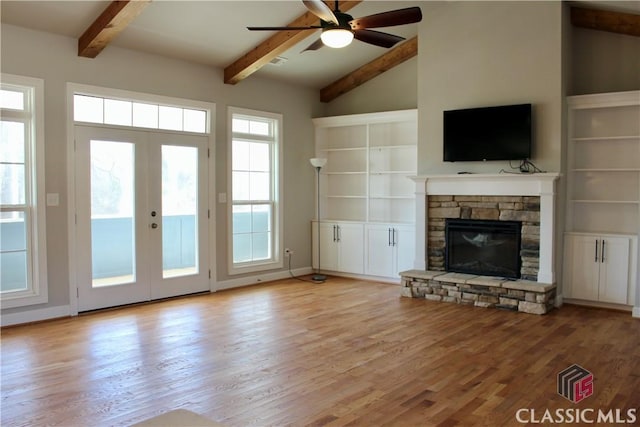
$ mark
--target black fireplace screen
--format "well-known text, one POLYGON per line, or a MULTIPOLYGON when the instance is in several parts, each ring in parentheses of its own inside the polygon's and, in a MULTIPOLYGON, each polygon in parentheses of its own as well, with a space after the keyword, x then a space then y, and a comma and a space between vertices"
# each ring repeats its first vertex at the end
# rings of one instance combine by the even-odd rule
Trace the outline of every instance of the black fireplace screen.
POLYGON ((445 271, 511 278, 519 278, 521 263, 520 251, 521 237, 521 223, 516 221, 471 220, 466 219, 447 219, 445 225, 445 271))

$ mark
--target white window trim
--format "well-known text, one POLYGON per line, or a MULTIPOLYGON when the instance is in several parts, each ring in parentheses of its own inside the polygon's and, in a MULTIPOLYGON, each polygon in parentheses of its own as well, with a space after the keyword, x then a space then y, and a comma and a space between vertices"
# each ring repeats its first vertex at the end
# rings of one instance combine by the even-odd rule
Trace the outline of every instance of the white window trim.
POLYGON ((116 128, 114 129, 134 129, 146 132, 157 131, 164 133, 172 133, 191 134, 209 137, 208 147, 209 153, 208 165, 209 173, 207 182, 209 203, 210 221, 208 241, 209 247, 209 268, 213 275, 209 280, 210 290, 215 291, 215 274, 217 266, 216 257, 216 210, 211 208, 212 202, 215 198, 216 187, 215 182, 216 163, 215 150, 215 131, 216 103, 181 98, 177 98, 140 92, 67 82, 66 90, 67 108, 66 112, 67 144, 67 187, 68 209, 67 221, 68 227, 69 287, 70 315, 74 316, 78 314, 78 301, 76 273, 77 269, 76 258, 77 254, 75 228, 75 214, 76 210, 75 183, 76 172, 75 167, 75 125, 116 128), (81 122, 74 122, 74 94, 92 95, 115 99, 132 100, 186 108, 202 109, 207 111, 207 125, 205 134, 144 128, 81 122))
POLYGON ((30 224, 31 230, 31 238, 29 242, 31 255, 30 259, 31 265, 31 288, 26 291, 2 296, 1 303, 2 309, 48 303, 48 295, 46 239, 45 170, 44 94, 44 80, 40 79, 2 73, 1 81, 5 84, 32 88, 32 97, 30 101, 32 105, 32 133, 33 137, 31 159, 32 182, 28 191, 32 192, 31 205, 31 220, 30 224))
POLYGON ((227 132, 228 136, 227 153, 227 192, 228 196, 227 211, 227 243, 228 275, 236 275, 278 269, 283 267, 282 247, 283 237, 283 166, 283 116, 280 114, 229 106, 227 113, 227 132), (241 265, 233 263, 233 219, 232 166, 232 150, 233 140, 232 119, 235 114, 265 118, 275 120, 277 124, 275 129, 276 135, 276 149, 274 155, 276 162, 273 174, 275 179, 274 188, 273 243, 273 258, 269 260, 249 262, 241 265))

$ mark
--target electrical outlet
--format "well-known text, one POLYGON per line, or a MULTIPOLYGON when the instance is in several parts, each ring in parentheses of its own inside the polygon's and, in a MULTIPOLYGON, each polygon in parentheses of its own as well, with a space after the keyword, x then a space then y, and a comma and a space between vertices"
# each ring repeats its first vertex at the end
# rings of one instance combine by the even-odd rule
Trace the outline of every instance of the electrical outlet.
POLYGON ((289 256, 293 255, 293 251, 288 248, 285 248, 284 253, 285 257, 291 257, 289 256))

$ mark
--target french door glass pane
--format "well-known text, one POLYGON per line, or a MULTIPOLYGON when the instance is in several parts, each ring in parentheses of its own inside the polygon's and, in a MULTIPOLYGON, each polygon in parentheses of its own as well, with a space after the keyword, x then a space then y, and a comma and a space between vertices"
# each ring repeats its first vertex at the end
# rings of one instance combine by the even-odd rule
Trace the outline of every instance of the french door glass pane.
POLYGON ((135 198, 134 147, 133 143, 96 140, 92 140, 90 146, 91 220, 92 268, 92 283, 94 287, 117 285, 135 282, 135 235, 134 202, 135 198))
POLYGON ((198 173, 198 149, 193 147, 162 145, 162 212, 163 278, 184 276, 198 273, 198 173))
POLYGON ((16 291, 27 290, 28 286, 27 267, 27 234, 25 216, 24 212, 18 211, 5 211, 0 214, 0 292, 12 292, 16 291))

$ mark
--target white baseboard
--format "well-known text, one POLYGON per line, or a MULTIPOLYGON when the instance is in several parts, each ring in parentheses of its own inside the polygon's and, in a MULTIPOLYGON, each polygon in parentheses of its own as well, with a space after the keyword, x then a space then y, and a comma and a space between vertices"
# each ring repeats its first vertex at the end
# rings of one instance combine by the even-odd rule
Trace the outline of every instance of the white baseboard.
POLYGON ((40 321, 63 317, 67 317, 71 315, 71 310, 69 305, 59 306, 41 309, 27 310, 22 312, 7 314, 0 314, 0 326, 8 326, 21 324, 40 321))
POLYGON ((633 308, 632 313, 632 317, 636 318, 640 318, 640 306, 637 306, 633 308))
MULTIPOLYGON (((291 278, 289 271, 276 271, 278 272, 266 273, 258 273, 250 276, 246 276, 235 279, 231 279, 217 282, 212 290, 212 292, 229 289, 258 284, 282 279, 291 278)), ((290 272, 295 276, 299 276, 312 274, 315 271, 310 267, 298 268, 290 272)))

